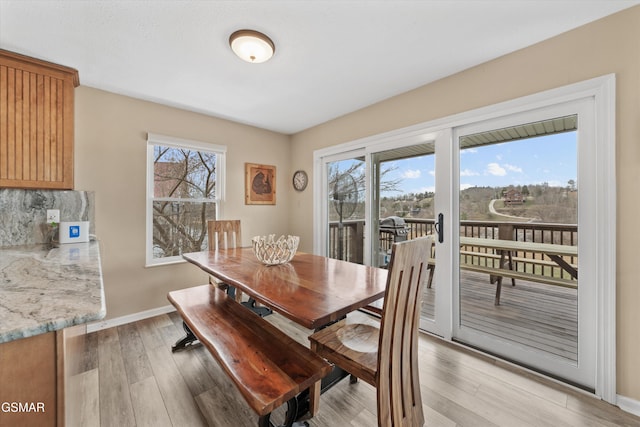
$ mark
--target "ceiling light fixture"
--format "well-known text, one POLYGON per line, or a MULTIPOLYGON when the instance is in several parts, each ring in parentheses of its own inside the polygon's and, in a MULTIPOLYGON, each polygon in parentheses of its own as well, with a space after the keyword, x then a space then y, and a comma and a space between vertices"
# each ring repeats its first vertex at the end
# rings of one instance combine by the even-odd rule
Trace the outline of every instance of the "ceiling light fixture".
POLYGON ((275 45, 269 37, 262 33, 252 30, 243 29, 233 32, 228 40, 231 48, 238 57, 248 62, 255 63, 261 63, 270 59, 273 55, 275 51, 275 45))

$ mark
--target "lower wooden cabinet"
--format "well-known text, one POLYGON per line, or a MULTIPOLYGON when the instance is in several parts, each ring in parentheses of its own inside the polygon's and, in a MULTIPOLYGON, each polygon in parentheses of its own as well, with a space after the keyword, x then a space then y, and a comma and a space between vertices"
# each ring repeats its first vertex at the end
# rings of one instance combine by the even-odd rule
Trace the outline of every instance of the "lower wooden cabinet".
POLYGON ((21 426, 57 426, 58 402, 57 377, 58 369, 56 331, 0 344, 0 427, 21 426))
POLYGON ((0 344, 0 427, 63 427, 68 414, 65 414, 65 402, 68 410, 73 410, 72 402, 66 402, 65 396, 74 392, 67 387, 69 375, 77 370, 73 365, 79 363, 78 354, 82 351, 78 346, 86 332, 86 327, 83 325, 0 344))

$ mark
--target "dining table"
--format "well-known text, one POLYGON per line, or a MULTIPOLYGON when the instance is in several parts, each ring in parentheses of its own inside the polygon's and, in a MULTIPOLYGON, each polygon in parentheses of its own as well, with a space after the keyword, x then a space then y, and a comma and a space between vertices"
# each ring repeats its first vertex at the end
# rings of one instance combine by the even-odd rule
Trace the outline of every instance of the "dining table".
MULTIPOLYGON (((251 247, 241 247, 189 253, 183 254, 183 258, 223 282, 240 290, 252 299, 313 332, 345 318, 349 313, 363 308, 384 297, 387 278, 387 270, 380 268, 363 265, 298 251, 288 263, 273 265, 267 265, 258 260, 251 247)), ((296 419, 303 419, 305 414, 316 415, 319 403, 319 395, 350 375, 335 365, 332 372, 322 380, 320 390, 306 390, 298 396, 298 407, 296 419)), ((237 309, 243 309, 239 303, 237 309)))
POLYGON ((364 307, 384 296, 387 276, 387 270, 298 251, 289 263, 273 265, 267 265, 258 260, 251 247, 243 247, 182 254, 184 259, 225 283, 237 288, 255 300, 305 328, 316 330, 344 317, 349 313, 364 307))

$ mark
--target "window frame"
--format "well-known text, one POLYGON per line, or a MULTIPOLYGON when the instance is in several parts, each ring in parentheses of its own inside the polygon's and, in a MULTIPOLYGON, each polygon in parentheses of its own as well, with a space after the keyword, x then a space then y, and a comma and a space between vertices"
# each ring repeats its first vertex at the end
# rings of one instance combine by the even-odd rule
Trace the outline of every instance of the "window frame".
POLYGON ((215 204, 216 219, 222 216, 223 203, 225 195, 226 158, 227 146, 161 135, 148 132, 147 137, 146 178, 146 205, 145 268, 186 262, 181 256, 174 256, 159 258, 153 258, 153 202, 159 199, 154 196, 155 181, 154 176, 154 147, 159 146, 177 148, 212 153, 216 154, 216 193, 214 199, 196 199, 182 198, 179 202, 206 202, 215 204))

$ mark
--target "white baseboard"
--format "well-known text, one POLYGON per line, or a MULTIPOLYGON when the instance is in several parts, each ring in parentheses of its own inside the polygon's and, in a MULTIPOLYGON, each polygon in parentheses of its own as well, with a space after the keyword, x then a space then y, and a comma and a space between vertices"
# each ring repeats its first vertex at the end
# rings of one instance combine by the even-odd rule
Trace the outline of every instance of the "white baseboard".
POLYGON ((152 317, 176 311, 175 307, 171 305, 170 305, 132 314, 111 319, 87 324, 87 333, 89 333, 101 330, 126 324, 152 317))
POLYGON ((617 395, 617 404, 620 408, 626 412, 628 412, 637 416, 640 416, 640 401, 626 397, 621 395, 617 395))

